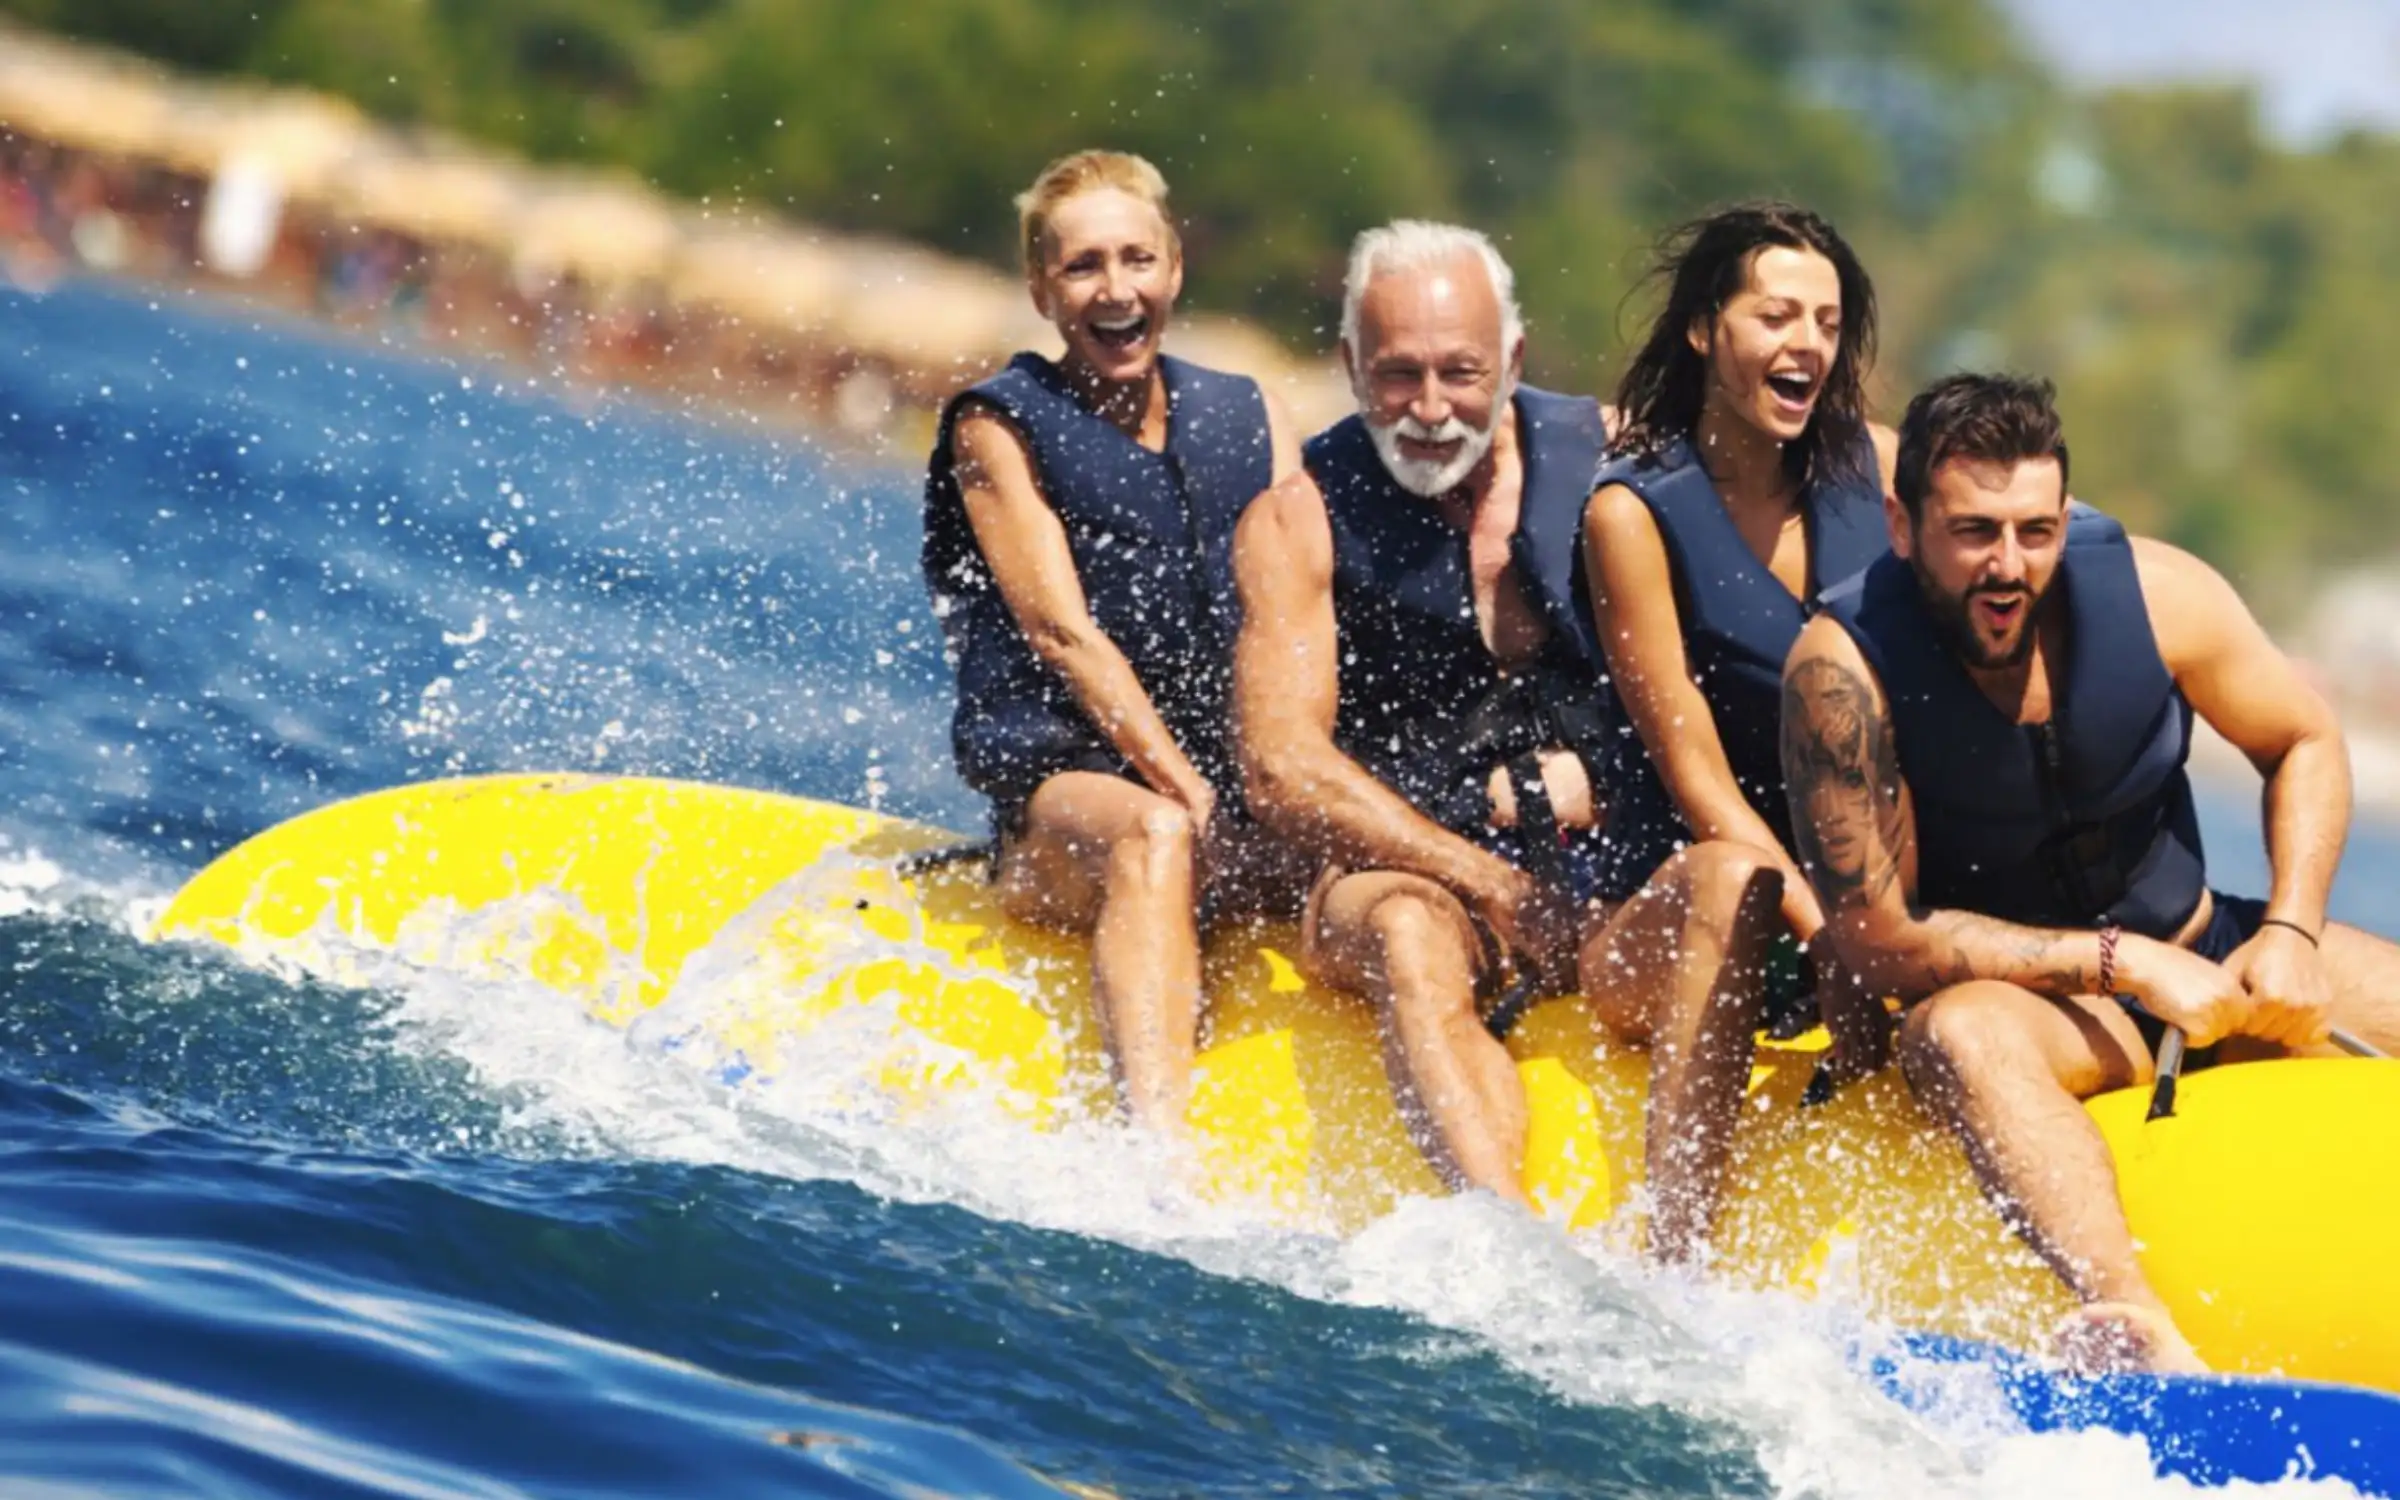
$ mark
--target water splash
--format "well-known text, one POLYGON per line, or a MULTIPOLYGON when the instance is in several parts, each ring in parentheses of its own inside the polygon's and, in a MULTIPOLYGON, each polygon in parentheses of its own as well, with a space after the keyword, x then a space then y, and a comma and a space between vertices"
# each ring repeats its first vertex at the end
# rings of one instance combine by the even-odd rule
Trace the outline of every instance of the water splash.
MULTIPOLYGON (((1656 1271, 1594 1234, 1574 1238, 1480 1198, 1416 1200, 1346 1241, 1179 1190, 1173 1155, 1153 1141, 1084 1117, 1039 1127, 1001 1091, 962 1094, 912 1108, 859 1082, 887 1064, 895 1015, 887 1005, 864 1005, 787 1053, 775 1073, 732 1071, 707 1039, 756 1016, 770 995, 752 943, 783 902, 850 888, 859 871, 812 871, 756 908, 681 979, 659 1010, 622 1029, 592 1020, 581 1003, 531 985, 484 985, 401 964, 377 977, 397 997, 396 1036, 468 1063, 481 1087, 512 1102, 520 1121, 593 1156, 733 1168, 789 1181, 839 1181, 900 1202, 964 1207, 985 1216, 1166 1256, 1227 1280, 1265 1284, 1327 1307, 1400 1311, 1421 1324, 1416 1357, 1434 1366, 1494 1356, 1581 1411, 1660 1410, 1723 1432, 1780 1496, 2001 1496, 2185 1494, 2182 1481, 2154 1479, 2140 1440, 2103 1434, 2030 1436, 2015 1425, 1989 1373, 1958 1370, 1935 1418, 1911 1413, 1859 1377, 1857 1349, 1888 1344, 1889 1336, 1845 1301, 1743 1291, 1656 1271)), ((920 934, 895 946, 913 963, 954 962, 920 934)), ((2268 1492, 2339 1496, 2345 1487, 2295 1479, 2268 1492)))

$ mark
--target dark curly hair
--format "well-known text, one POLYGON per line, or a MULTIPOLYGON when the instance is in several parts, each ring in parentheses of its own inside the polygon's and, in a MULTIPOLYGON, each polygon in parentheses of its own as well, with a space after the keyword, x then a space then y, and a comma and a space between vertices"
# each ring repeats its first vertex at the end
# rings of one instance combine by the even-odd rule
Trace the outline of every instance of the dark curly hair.
POLYGON ((1872 282, 1853 250, 1828 221, 1811 211, 1779 200, 1738 203, 1677 227, 1662 238, 1647 280, 1665 283, 1668 297, 1616 391, 1621 425, 1612 451, 1656 454, 1676 439, 1694 434, 1706 399, 1706 360, 1688 343, 1688 331, 1702 319, 1712 321, 1747 284, 1753 258, 1762 249, 1776 246, 1817 252, 1833 264, 1839 281, 1843 313, 1838 349, 1806 428, 1783 452, 1787 473, 1801 485, 1873 480, 1873 470, 1865 468, 1866 405, 1863 385, 1876 348, 1876 304, 1872 282))
POLYGON ((1912 400, 1900 425, 1895 490, 1913 523, 1919 519, 1935 471, 1952 460, 2012 465, 2048 458, 2059 464, 2062 495, 2069 475, 2069 451, 2055 403, 2055 388, 2049 380, 2009 374, 1956 373, 1933 383, 1912 400))

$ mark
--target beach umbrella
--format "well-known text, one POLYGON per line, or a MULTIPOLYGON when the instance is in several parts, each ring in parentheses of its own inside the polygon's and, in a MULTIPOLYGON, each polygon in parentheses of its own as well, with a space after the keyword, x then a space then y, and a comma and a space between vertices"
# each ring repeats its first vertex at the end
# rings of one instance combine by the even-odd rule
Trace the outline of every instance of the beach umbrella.
POLYGON ((144 157, 156 154, 170 133, 175 106, 174 92, 158 75, 47 45, 11 31, 0 49, 0 124, 26 137, 102 154, 144 157))
POLYGON ((375 129, 357 107, 333 97, 294 90, 262 91, 215 89, 189 91, 172 116, 167 137, 160 145, 159 159, 200 176, 215 176, 238 163, 244 172, 276 181, 288 199, 324 201, 349 161, 373 147, 375 129))
POLYGON ((1167 335, 1166 348, 1177 356, 1211 367, 1248 375, 1283 398, 1302 431, 1314 431, 1352 413, 1356 399, 1336 358, 1296 359, 1284 345, 1256 324, 1220 316, 1178 315, 1167 335))
POLYGON ((508 248, 525 204, 538 191, 531 176, 518 164, 461 151, 419 152, 390 143, 352 158, 329 186, 328 211, 351 224, 394 231, 428 243, 461 245, 497 250, 508 248))
POLYGON ((514 248, 517 265, 529 271, 577 275, 598 284, 617 284, 664 277, 684 237, 680 223, 664 199, 639 183, 605 178, 583 178, 555 185, 520 206, 514 220, 514 248))
POLYGON ((800 232, 754 227, 699 232, 681 247, 667 283, 671 298, 680 303, 700 304, 759 326, 814 331, 825 329, 837 316, 851 271, 844 253, 800 232))
POLYGON ((1053 333, 1034 310, 1020 281, 985 266, 952 260, 894 242, 861 240, 847 247, 848 288, 827 331, 843 349, 889 362, 898 368, 936 375, 993 364, 1017 348, 1055 343, 1053 333))

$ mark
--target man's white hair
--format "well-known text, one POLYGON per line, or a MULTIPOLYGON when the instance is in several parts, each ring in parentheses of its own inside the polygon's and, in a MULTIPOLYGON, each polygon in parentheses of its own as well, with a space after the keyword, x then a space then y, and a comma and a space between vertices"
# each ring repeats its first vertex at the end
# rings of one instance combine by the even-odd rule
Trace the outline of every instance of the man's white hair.
POLYGON ((1359 312, 1365 293, 1375 277, 1396 271, 1439 266, 1468 251, 1480 257, 1502 311, 1502 360, 1514 352, 1523 334, 1521 319, 1514 295, 1514 274, 1485 234, 1469 228, 1435 222, 1403 219, 1361 232, 1354 241, 1346 274, 1340 336, 1355 360, 1363 361, 1366 352, 1359 345, 1359 312))

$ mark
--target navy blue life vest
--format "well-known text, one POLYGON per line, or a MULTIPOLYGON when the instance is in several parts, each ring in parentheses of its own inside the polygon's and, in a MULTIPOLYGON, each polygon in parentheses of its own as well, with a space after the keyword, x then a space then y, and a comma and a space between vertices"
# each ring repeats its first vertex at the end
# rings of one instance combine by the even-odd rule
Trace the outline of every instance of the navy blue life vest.
MULTIPOLYGON (((1363 418, 1351 416, 1309 441, 1304 460, 1323 495, 1333 540, 1335 606, 1340 653, 1336 743, 1344 752, 1435 820, 1465 834, 1481 827, 1489 813, 1485 784, 1492 767, 1535 748, 1579 743, 1602 731, 1596 678, 1571 639, 1553 627, 1535 663, 1510 673, 1490 657, 1475 615, 1466 535, 1446 521, 1432 502, 1400 487, 1377 454, 1363 418)), ((1526 568, 1533 546, 1528 524, 1583 494, 1607 437, 1596 402, 1520 386, 1513 397, 1523 471, 1520 518, 1510 549, 1529 603, 1544 607, 1526 568)))
POLYGON ((1914 802, 1918 902, 2041 926, 2087 928, 2109 923, 2170 940, 2197 906, 2206 883, 2201 838, 2186 768, 2193 713, 2160 655, 2128 538, 2115 520, 2079 504, 2073 508, 2050 605, 2065 610, 2064 659, 2052 664, 2052 718, 2044 725, 2019 725, 1984 696, 1933 624, 1911 566, 1894 556, 1826 599, 1826 608, 1849 630, 1880 679, 1892 718, 1898 762, 1914 802))
MULTIPOLYGON (((1805 488, 1800 498, 1808 560, 1807 593, 1796 598, 1746 544, 1690 442, 1679 438, 1656 454, 1613 455, 1594 475, 1589 491, 1614 484, 1631 490, 1653 515, 1667 556, 1688 668, 1708 707, 1731 769, 1746 800, 1790 848, 1789 818, 1780 758, 1781 673, 1784 661, 1823 592, 1889 552, 1877 465, 1871 441, 1862 434, 1850 473, 1805 488)), ((1611 854, 1601 893, 1614 900, 1630 896, 1690 833, 1642 741, 1619 707, 1615 750, 1608 767, 1611 854)), ((1540 570, 1545 590, 1596 665, 1605 671, 1605 657, 1596 638, 1580 542, 1584 506, 1577 506, 1570 527, 1545 526, 1544 535, 1564 537, 1540 570)))
POLYGON ((1264 400, 1253 381, 1161 356, 1170 412, 1165 451, 1152 452, 1078 402, 1056 365, 1036 354, 1021 353, 1001 372, 954 398, 944 411, 928 468, 922 570, 956 667, 958 697, 952 741, 962 779, 995 798, 1021 799, 1063 768, 1126 769, 1123 760, 1085 715, 1065 681, 1036 655, 1017 626, 976 544, 955 474, 952 439, 960 404, 972 398, 999 410, 1022 437, 1048 503, 1062 523, 1092 619, 1124 655, 1184 753, 1232 806, 1239 793, 1228 746, 1230 654, 1238 616, 1230 559, 1233 528, 1245 506, 1272 482, 1272 447, 1264 400))

